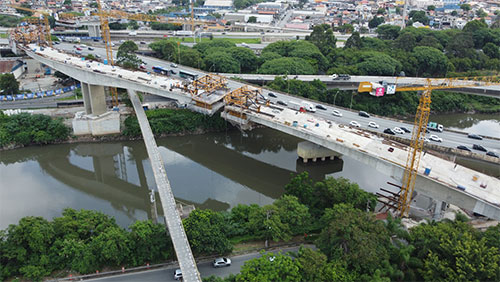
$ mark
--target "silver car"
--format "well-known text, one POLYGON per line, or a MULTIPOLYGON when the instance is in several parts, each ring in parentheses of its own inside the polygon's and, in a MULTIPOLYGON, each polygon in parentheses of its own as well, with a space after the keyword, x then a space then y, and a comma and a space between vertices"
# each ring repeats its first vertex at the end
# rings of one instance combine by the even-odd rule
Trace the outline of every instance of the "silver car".
POLYGON ((216 258, 213 262, 213 266, 214 268, 223 267, 229 267, 231 264, 231 260, 228 258, 224 258, 224 257, 222 258, 216 258))

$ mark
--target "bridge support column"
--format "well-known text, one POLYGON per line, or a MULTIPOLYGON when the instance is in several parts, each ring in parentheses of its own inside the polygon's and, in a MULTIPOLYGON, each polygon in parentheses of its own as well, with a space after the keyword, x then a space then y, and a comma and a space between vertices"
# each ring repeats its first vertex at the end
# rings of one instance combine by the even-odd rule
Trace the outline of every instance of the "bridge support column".
POLYGON ((297 152, 298 156, 302 159, 305 164, 311 159, 314 163, 319 159, 324 161, 328 158, 332 160, 335 158, 341 158, 341 154, 321 146, 307 141, 305 141, 298 144, 297 152))
POLYGON ((97 116, 102 114, 106 112, 107 110, 105 95, 104 86, 88 84, 88 88, 90 93, 90 101, 92 114, 97 116))
POLYGON ((89 37, 101 37, 100 28, 100 26, 98 25, 88 25, 88 29, 89 37))
POLYGON ((85 109, 85 113, 90 115, 91 113, 92 115, 92 111, 90 99, 90 93, 89 84, 82 82, 81 81, 81 86, 84 104, 85 109))

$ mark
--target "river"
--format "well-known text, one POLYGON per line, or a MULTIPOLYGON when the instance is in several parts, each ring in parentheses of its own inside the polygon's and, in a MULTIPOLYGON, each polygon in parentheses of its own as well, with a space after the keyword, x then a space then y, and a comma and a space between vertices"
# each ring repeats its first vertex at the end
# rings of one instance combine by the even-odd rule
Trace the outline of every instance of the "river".
POLYGON ((436 122, 442 124, 446 128, 462 131, 469 133, 473 133, 481 135, 495 137, 500 139, 500 114, 473 114, 461 113, 459 114, 434 114, 430 116, 430 121, 436 122))
MULTIPOLYGON (((125 227, 136 221, 152 217, 149 190, 156 188, 144 145, 142 141, 127 141, 123 142, 69 144, 29 147, 0 153, 0 230, 26 216, 42 216, 48 219, 59 216, 65 207, 97 210, 114 217, 121 226, 125 227)), ((215 210, 227 210, 239 204, 269 204, 282 195, 291 175, 297 172, 308 171, 314 179, 319 180, 327 175, 347 178, 357 183, 365 190, 375 192, 382 187, 392 189, 385 183, 392 178, 348 157, 319 164, 310 163, 306 165, 297 160, 296 150, 299 139, 270 129, 263 128, 243 133, 236 130, 223 133, 163 138, 158 141, 175 198, 184 203, 193 204, 198 208, 209 208, 215 210)))

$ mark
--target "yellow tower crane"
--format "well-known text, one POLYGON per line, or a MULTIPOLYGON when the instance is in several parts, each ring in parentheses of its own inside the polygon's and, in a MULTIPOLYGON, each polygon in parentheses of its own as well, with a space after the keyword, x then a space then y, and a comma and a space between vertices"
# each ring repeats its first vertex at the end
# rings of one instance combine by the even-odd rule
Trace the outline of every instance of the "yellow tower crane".
POLYGON ((52 47, 52 43, 50 31, 50 25, 48 20, 48 16, 50 16, 50 13, 42 11, 35 10, 28 8, 20 6, 12 5, 7 5, 10 7, 20 10, 31 12, 34 14, 38 13, 42 16, 45 28, 45 30, 46 42, 49 47, 52 47))
POLYGON ((430 113, 431 97, 432 90, 448 89, 494 85, 500 85, 500 76, 495 76, 475 77, 453 78, 436 79, 428 78, 423 85, 398 84, 397 79, 395 84, 385 86, 370 82, 361 82, 358 88, 358 92, 368 92, 372 95, 377 96, 382 96, 385 91, 389 94, 394 94, 395 92, 410 91, 422 91, 414 122, 411 141, 404 173, 401 190, 399 197, 397 210, 400 217, 407 217, 410 208, 411 198, 413 193, 421 155, 423 149, 425 134, 427 127, 430 113))
MULTIPOLYGON (((109 24, 107 16, 103 14, 103 12, 100 0, 96 0, 97 3, 99 14, 101 29, 101 34, 105 45, 106 53, 106 57, 108 62, 112 67, 114 64, 113 54, 112 47, 112 43, 110 39, 110 35, 109 24)), ((112 95, 113 106, 118 106, 118 96, 117 89, 114 87, 110 87, 111 97, 112 95)))

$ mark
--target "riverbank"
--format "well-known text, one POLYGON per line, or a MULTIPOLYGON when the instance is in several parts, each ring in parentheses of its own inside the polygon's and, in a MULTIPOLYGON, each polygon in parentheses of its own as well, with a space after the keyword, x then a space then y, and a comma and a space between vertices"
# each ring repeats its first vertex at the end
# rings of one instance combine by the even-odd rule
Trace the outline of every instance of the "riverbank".
MULTIPOLYGON (((207 116, 184 109, 166 108, 145 111, 156 138, 161 138, 173 136, 198 135, 232 129, 233 127, 218 115, 211 116, 207 116)), ((34 110, 33 114, 37 117, 45 116, 49 115, 60 127, 63 123, 68 128, 68 132, 56 139, 43 141, 44 145, 51 144, 90 143, 136 140, 141 140, 142 136, 135 116, 130 108, 120 108, 122 133, 102 136, 82 135, 78 136, 69 134, 74 114, 78 109, 73 108, 72 110, 64 109, 57 110, 53 109, 49 110, 34 110)), ((28 136, 21 142, 17 142, 19 138, 5 138, 5 142, 10 142, 7 144, 0 142, 0 151, 17 149, 35 145, 43 145, 34 136, 28 136)), ((34 130, 41 131, 47 129, 47 125, 40 128, 30 128, 30 133, 34 130)), ((15 135, 11 132, 7 132, 3 135, 15 135)), ((3 122, 11 117, 4 116, 3 122)), ((2 127, 2 120, 0 120, 0 131, 2 127)))

